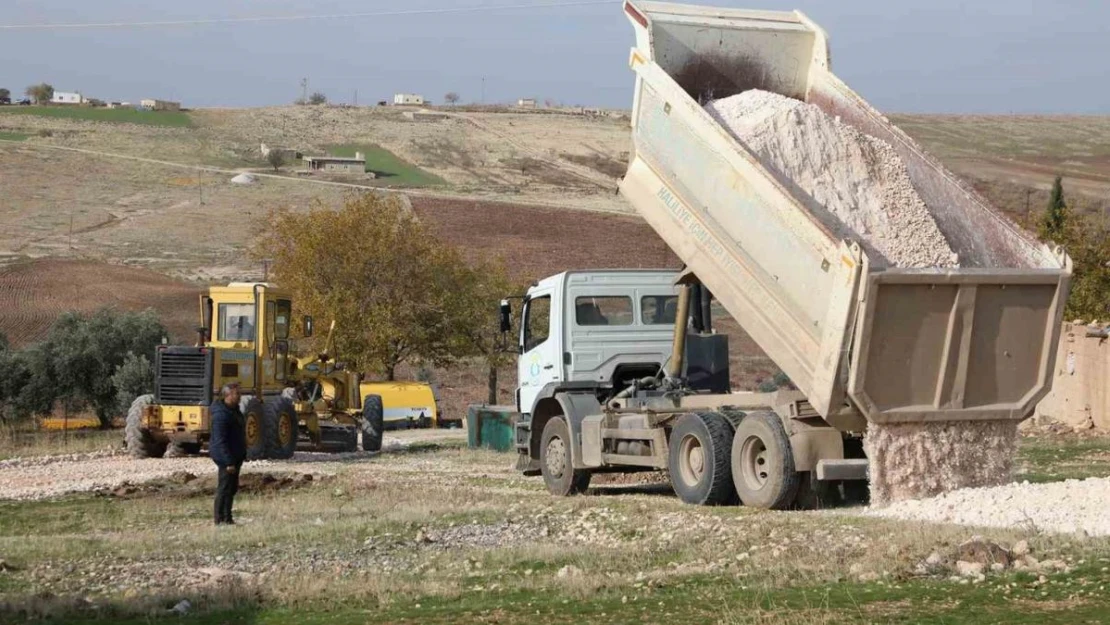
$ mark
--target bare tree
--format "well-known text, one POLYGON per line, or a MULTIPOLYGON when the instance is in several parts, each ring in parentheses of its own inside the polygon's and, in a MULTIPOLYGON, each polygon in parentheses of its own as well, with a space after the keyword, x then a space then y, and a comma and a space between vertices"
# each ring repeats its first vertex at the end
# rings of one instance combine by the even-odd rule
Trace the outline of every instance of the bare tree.
POLYGON ((449 104, 454 106, 460 99, 460 95, 455 92, 449 92, 444 96, 444 100, 449 104))

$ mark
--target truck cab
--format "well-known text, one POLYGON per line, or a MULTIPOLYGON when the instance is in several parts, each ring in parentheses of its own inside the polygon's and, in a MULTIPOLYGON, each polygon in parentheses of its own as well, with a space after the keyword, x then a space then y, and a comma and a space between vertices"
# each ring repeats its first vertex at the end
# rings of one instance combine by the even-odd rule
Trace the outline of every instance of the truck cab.
MULTIPOLYGON (((543 279, 529 289, 523 300, 519 338, 517 411, 522 414, 514 430, 521 468, 528 474, 538 474, 539 438, 549 418, 566 414, 573 432, 576 428, 573 415, 593 414, 610 398, 641 379, 659 377, 672 356, 679 287, 675 284, 679 274, 673 270, 570 271, 543 279), (563 405, 569 402, 588 404, 572 407, 563 405)), ((716 357, 717 362, 703 368, 717 391, 728 392, 727 341, 726 336, 704 336, 704 342, 689 346, 716 357)), ((697 367, 704 359, 688 358, 687 365, 697 367)), ((707 318, 698 325, 708 330, 707 318)))

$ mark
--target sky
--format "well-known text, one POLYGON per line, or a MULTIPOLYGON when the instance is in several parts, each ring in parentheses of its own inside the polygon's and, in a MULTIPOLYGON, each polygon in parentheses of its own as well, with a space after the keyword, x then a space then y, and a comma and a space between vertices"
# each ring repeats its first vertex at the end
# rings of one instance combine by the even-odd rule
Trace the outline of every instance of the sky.
MULTIPOLYGON (((441 103, 446 92, 459 92, 462 102, 512 102, 526 96, 571 105, 630 108, 633 76, 626 64, 633 34, 617 0, 604 5, 456 14, 401 15, 303 21, 233 23, 137 28, 14 30, 1 27, 14 24, 131 22, 287 15, 349 14, 450 7, 546 3, 554 0, 155 0, 0 0, 0 85, 20 95, 28 84, 47 81, 60 91, 76 91, 105 100, 170 99, 192 107, 288 104, 301 95, 301 78, 335 102, 362 104, 391 99, 395 92, 414 92, 441 103)), ((1100 0, 702 0, 704 4, 742 8, 803 10, 829 33, 835 74, 885 112, 1109 114, 1110 2, 1100 0)))

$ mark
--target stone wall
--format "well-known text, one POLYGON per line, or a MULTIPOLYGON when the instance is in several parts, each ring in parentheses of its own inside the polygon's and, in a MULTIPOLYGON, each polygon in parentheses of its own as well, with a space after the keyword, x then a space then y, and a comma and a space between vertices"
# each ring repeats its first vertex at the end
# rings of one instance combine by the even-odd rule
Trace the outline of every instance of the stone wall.
POLYGON ((1051 392, 1036 408, 1037 417, 1048 417, 1075 427, 1110 429, 1110 340, 1107 327, 1067 323, 1062 330, 1051 392))

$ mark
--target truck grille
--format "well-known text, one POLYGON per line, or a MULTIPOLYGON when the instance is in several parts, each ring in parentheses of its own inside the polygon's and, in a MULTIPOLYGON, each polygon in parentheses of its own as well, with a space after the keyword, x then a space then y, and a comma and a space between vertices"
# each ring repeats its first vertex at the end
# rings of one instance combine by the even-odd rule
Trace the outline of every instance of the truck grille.
POLYGON ((163 347, 158 350, 156 360, 156 402, 163 405, 207 405, 212 399, 212 383, 213 355, 211 349, 194 347, 163 347))

